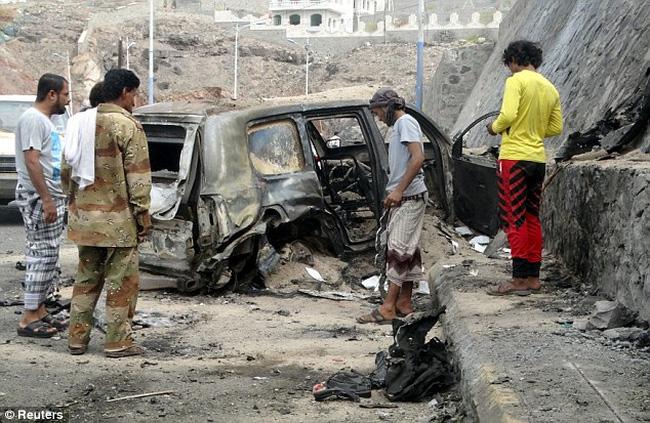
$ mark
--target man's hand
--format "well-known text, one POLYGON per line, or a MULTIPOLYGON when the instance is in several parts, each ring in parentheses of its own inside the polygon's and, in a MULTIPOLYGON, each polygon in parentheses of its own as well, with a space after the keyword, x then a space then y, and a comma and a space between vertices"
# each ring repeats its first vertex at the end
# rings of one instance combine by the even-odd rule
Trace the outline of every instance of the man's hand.
POLYGON ((493 122, 491 122, 487 124, 486 127, 488 133, 493 136, 497 135, 497 133, 493 131, 492 126, 493 122))
POLYGON ((150 233, 153 227, 150 216, 148 210, 137 216, 138 228, 139 229, 138 236, 138 242, 143 242, 145 237, 150 233))
POLYGON ((385 209, 391 208, 392 207, 396 207, 400 205, 402 201, 402 194, 399 190, 394 190, 389 193, 386 198, 383 205, 385 209))
POLYGON ((42 204, 44 216, 45 223, 51 224, 56 222, 58 216, 57 213, 57 208, 52 198, 46 199, 42 199, 42 204))

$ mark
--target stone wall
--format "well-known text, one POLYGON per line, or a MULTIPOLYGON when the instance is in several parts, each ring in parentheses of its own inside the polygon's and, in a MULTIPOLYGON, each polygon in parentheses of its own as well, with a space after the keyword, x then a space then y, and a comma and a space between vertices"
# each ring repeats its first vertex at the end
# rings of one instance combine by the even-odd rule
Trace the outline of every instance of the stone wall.
POLYGON ((494 42, 486 42, 481 44, 474 44, 444 51, 441 61, 433 78, 425 82, 423 96, 423 111, 433 118, 436 123, 447 133, 451 134, 452 128, 458 117, 483 69, 484 64, 488 59, 494 47, 494 42))
MULTIPOLYGON (((500 26, 498 42, 452 131, 460 130, 481 114, 500 108, 504 82, 510 73, 501 62, 502 51, 511 40, 527 39, 539 42, 544 50, 544 62, 539 70, 557 87, 561 97, 564 119, 564 133, 547 141, 549 162, 554 157, 553 152, 571 133, 595 128, 606 115, 616 114, 626 107, 641 107, 632 102, 646 86, 650 71, 650 6, 647 2, 631 0, 550 0, 546 1, 518 0, 500 26)), ((640 313, 641 318, 650 322, 650 212, 650 157, 637 150, 624 156, 606 161, 573 162, 560 172, 545 192, 542 216, 546 249, 567 263, 576 274, 595 286, 603 293, 640 313)), ((489 137, 483 130, 478 132, 466 142, 470 148, 499 142, 499 137, 489 137)), ((646 153, 650 138, 647 127, 636 143, 646 153)))
POLYGON ((635 165, 625 162, 612 161, 598 165, 576 162, 562 169, 544 194, 543 207, 544 214, 545 248, 555 253, 583 280, 595 283, 601 292, 640 313, 641 318, 650 322, 650 165, 635 165))

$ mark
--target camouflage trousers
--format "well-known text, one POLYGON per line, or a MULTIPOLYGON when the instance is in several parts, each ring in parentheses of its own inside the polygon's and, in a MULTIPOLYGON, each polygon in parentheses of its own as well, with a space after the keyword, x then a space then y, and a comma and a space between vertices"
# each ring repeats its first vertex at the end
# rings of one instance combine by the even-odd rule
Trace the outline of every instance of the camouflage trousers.
POLYGON ((78 347, 89 343, 93 320, 93 313, 98 300, 102 292, 103 286, 106 285, 106 316, 107 326, 105 344, 105 350, 119 350, 131 346, 133 342, 131 324, 135 311, 139 286, 139 258, 137 246, 131 247, 104 247, 78 246, 79 254, 79 260, 70 311, 69 345, 78 347))

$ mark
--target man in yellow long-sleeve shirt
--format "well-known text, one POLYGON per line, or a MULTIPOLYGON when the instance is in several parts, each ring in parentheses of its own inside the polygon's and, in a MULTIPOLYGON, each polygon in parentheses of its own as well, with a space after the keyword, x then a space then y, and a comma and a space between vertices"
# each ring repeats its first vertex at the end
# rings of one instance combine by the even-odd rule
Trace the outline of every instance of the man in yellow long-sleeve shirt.
POLYGON ((541 189, 545 174, 546 158, 542 139, 562 133, 562 116, 559 95, 554 86, 536 70, 542 63, 542 51, 537 44, 527 41, 516 41, 509 44, 502 56, 503 62, 513 74, 506 81, 502 106, 498 118, 487 125, 487 131, 492 135, 501 134, 502 139, 497 172, 499 187, 499 216, 511 247, 513 266, 513 279, 487 290, 489 295, 528 295, 541 289, 539 277, 542 249, 542 234, 539 216, 541 189))

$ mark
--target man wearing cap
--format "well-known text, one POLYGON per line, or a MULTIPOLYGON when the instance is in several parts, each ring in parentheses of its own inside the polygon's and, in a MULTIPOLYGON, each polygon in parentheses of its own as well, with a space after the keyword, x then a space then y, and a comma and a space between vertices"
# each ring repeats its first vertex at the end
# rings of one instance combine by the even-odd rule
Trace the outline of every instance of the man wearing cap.
POLYGON ((427 197, 427 190, 422 169, 424 154, 421 129, 418 122, 405 112, 405 100, 391 88, 381 88, 374 94, 369 105, 372 113, 390 128, 387 136, 389 143, 389 180, 386 187, 386 196, 383 205, 389 214, 387 232, 386 276, 390 283, 384 303, 367 314, 357 318, 357 323, 391 323, 394 318, 413 312, 412 299, 413 283, 422 279, 423 274, 420 250, 418 246, 423 224, 427 197))

